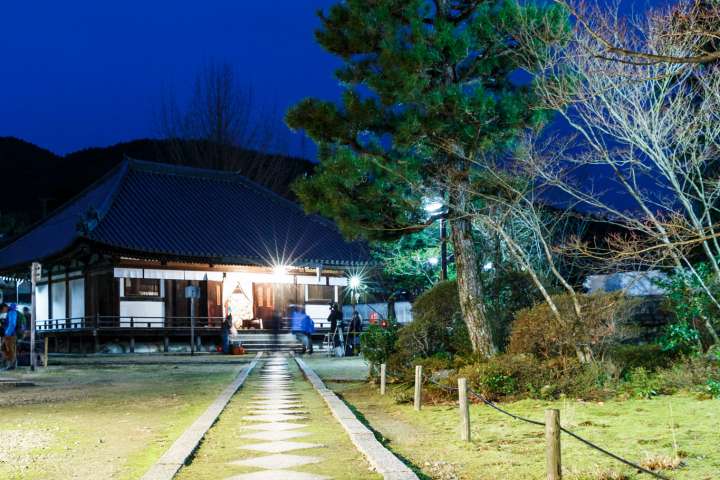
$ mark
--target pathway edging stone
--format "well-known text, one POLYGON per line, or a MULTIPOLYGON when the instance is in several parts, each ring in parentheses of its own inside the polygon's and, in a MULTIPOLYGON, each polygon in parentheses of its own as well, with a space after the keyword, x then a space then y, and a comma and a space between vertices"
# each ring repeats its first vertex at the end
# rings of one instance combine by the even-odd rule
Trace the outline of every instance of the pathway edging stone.
POLYGON ((318 375, 301 359, 295 356, 295 360, 305 376, 327 404, 332 413, 348 434, 352 442, 360 452, 364 455, 375 471, 382 475, 385 480, 418 480, 417 475, 379 442, 368 428, 360 422, 345 403, 337 397, 335 393, 328 389, 318 375))

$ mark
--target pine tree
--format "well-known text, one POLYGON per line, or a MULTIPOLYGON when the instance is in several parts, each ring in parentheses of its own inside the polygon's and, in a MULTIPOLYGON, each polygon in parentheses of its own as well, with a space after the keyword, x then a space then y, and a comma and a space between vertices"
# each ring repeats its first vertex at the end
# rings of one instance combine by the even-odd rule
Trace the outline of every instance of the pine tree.
POLYGON ((288 112, 286 120, 291 129, 303 129, 319 145, 320 166, 315 174, 298 182, 296 191, 308 211, 321 213, 334 219, 346 235, 378 240, 395 238, 428 226, 427 214, 423 210, 423 198, 433 194, 445 197, 454 252, 461 307, 475 351, 488 357, 497 352, 484 306, 481 272, 471 220, 465 214, 476 199, 470 192, 483 187, 482 159, 507 157, 521 131, 545 122, 547 113, 533 108, 534 98, 530 81, 515 78, 527 52, 514 35, 532 25, 545 31, 564 31, 567 21, 562 9, 506 0, 346 0, 319 14, 323 26, 316 32, 317 42, 344 62, 335 74, 344 88, 341 104, 306 98, 288 112))

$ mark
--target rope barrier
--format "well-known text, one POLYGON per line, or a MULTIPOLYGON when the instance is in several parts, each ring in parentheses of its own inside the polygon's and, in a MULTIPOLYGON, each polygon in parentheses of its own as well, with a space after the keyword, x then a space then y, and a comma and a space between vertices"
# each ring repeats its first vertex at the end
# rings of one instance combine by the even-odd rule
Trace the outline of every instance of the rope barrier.
MULTIPOLYGON (((638 464, 626 459, 603 448, 567 429, 563 427, 559 427, 562 432, 574 438, 587 446, 608 456, 626 465, 636 469, 641 473, 647 474, 661 480, 673 480, 668 477, 643 467, 638 464)), ((545 423, 535 420, 523 417, 508 411, 500 407, 494 402, 487 399, 484 395, 469 388, 470 395, 484 404, 501 413, 512 418, 532 425, 545 427, 545 423)), ((447 392, 454 393, 458 391, 459 388, 443 385, 428 376, 424 375, 424 381, 432 384, 447 392)), ((394 374, 393 376, 400 377, 400 375, 394 374)))

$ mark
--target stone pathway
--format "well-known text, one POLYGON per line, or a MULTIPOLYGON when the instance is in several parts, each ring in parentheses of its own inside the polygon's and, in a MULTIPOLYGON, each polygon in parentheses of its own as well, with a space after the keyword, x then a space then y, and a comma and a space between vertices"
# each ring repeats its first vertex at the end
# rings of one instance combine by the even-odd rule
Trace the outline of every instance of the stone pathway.
POLYGON ((330 460, 322 456, 322 444, 301 441, 301 438, 311 434, 302 430, 307 427, 308 414, 294 385, 294 375, 288 367, 288 358, 284 356, 274 356, 265 362, 259 374, 259 393, 255 394, 249 404, 250 414, 242 417, 245 421, 256 422, 245 426, 240 437, 259 441, 255 443, 243 445, 242 449, 257 452, 257 456, 230 462, 235 465, 260 469, 253 472, 232 476, 227 480, 324 480, 332 477, 296 471, 293 468, 330 460), (290 453, 297 450, 312 451, 313 455, 290 453))

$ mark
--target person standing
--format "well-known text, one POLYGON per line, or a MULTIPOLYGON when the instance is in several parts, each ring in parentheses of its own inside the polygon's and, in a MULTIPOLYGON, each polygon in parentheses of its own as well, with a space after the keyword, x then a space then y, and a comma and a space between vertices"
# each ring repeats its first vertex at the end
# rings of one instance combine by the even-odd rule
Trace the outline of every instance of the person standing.
POLYGON ((362 320, 358 311, 356 309, 353 313, 349 328, 348 335, 348 355, 356 355, 359 353, 360 341, 360 335, 362 332, 362 320))
POLYGON ((311 336, 314 331, 314 323, 312 320, 304 311, 301 306, 294 306, 291 318, 291 331, 303 345, 303 353, 313 354, 313 346, 311 336))
POLYGON ((30 332, 32 323, 31 322, 31 311, 29 307, 25 306, 22 310, 22 316, 20 320, 22 320, 22 329, 17 333, 22 333, 23 339, 29 341, 30 337, 30 332))
POLYGON ((343 314, 342 310, 339 306, 338 303, 333 301, 334 302, 330 302, 330 313, 328 317, 328 321, 330 324, 330 331, 331 337, 333 341, 333 347, 337 347, 340 340, 337 329, 339 324, 342 329, 343 314))
POLYGON ((17 319, 18 313, 14 304, 9 306, 6 303, 0 304, 0 313, 5 317, 2 324, 3 339, 2 346, 2 351, 5 370, 15 370, 17 361, 16 356, 16 341, 17 319))

